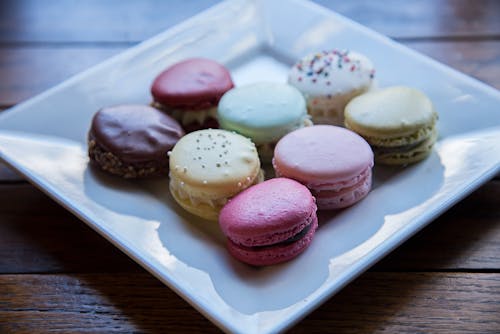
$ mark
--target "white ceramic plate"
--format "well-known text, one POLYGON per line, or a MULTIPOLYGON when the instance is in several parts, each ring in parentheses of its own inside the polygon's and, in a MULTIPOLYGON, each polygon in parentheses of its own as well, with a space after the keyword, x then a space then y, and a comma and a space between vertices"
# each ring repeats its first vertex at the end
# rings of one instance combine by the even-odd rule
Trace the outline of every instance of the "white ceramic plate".
POLYGON ((452 205, 497 173, 500 165, 500 94, 496 90, 427 58, 340 16, 308 2, 298 1, 238 1, 225 2, 117 56, 2 114, 0 120, 0 155, 3 160, 130 256, 224 330, 245 333, 270 333, 286 329, 333 295, 349 282, 452 205), (210 57, 224 63, 231 69, 237 85, 258 80, 285 81, 288 67, 297 59, 307 53, 332 47, 356 50, 368 55, 376 65, 379 85, 405 84, 421 89, 433 100, 440 115, 439 127, 440 139, 430 157, 422 162, 404 169, 375 167, 373 192, 361 203, 336 214, 320 214, 320 227, 314 241, 305 253, 289 263, 258 269, 236 262, 227 253, 217 225, 196 219, 175 205, 168 192, 167 179, 144 181, 126 181, 90 170, 86 153, 86 134, 92 116, 99 107, 119 103, 148 103, 150 83, 157 73, 173 62, 192 56, 210 57))

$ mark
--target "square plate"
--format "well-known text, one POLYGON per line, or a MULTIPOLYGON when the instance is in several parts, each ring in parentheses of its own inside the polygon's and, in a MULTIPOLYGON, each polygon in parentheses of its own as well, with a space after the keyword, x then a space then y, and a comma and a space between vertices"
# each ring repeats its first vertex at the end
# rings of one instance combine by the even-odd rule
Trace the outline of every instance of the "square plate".
POLYGON ((495 175, 500 168, 500 94, 494 89, 404 47, 337 14, 305 1, 262 1, 239 0, 224 2, 4 113, 0 117, 0 157, 46 193, 75 214, 162 281, 225 331, 245 333, 271 333, 286 329, 333 295, 349 282, 452 205, 495 175), (253 268, 233 260, 226 252, 224 239, 215 224, 200 220, 181 210, 170 197, 167 179, 140 181, 123 180, 89 170, 86 152, 86 134, 92 116, 100 107, 120 103, 150 103, 149 87, 154 77, 169 64, 191 56, 202 56, 215 59, 229 66, 237 85, 262 80, 285 81, 288 68, 296 60, 307 53, 334 47, 356 50, 365 54, 376 64, 379 86, 400 84, 417 87, 429 95, 440 115, 439 127, 440 137, 433 153, 423 162, 404 168, 375 167, 373 191, 366 199, 354 206, 337 213, 321 213, 319 229, 314 241, 305 253, 288 263, 264 268, 253 268))

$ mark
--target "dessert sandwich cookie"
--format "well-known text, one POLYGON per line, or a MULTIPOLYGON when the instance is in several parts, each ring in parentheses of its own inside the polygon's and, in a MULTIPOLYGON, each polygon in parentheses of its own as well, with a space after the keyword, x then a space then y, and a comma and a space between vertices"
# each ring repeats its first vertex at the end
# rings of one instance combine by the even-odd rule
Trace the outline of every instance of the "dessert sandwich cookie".
POLYGON ((88 151, 90 162, 106 172, 128 178, 134 178, 163 175, 168 176, 169 162, 167 153, 185 133, 178 122, 169 116, 154 108, 144 105, 117 105, 100 109, 93 117, 88 135, 88 151))
POLYGON ((327 124, 343 126, 343 115, 345 106, 352 98, 369 90, 373 84, 375 71, 373 64, 367 57, 357 52, 337 50, 333 50, 310 54, 298 61, 289 71, 288 82, 299 89, 306 96, 308 110, 314 124, 327 124))
POLYGON ((308 115, 304 98, 297 89, 287 84, 268 82, 260 82, 253 84, 237 87, 227 92, 220 101, 218 111, 218 117, 221 128, 231 130, 250 138, 256 144, 259 155, 263 163, 270 163, 273 155, 274 146, 281 137, 294 130, 312 124, 308 115))
POLYGON ((224 206, 220 214, 219 223, 222 231, 227 238, 227 247, 231 255, 245 263, 257 266, 271 265, 287 261, 302 253, 310 244, 318 226, 318 220, 316 214, 317 209, 314 198, 306 187, 296 181, 285 178, 274 178, 249 188, 237 195, 224 206))
POLYGON ((206 129, 189 133, 180 139, 169 154, 170 160, 170 192, 177 203, 186 210, 202 218, 217 221, 220 210, 230 198, 252 185, 263 181, 263 173, 260 167, 260 163, 254 143, 249 139, 233 132, 217 129, 206 129))
POLYGON ((394 86, 365 94, 354 99, 345 108, 345 126, 363 136, 373 148, 376 163, 395 165, 405 165, 417 162, 427 157, 430 153, 437 138, 437 132, 436 125, 438 116, 429 98, 421 92, 413 88, 401 86, 394 86))
POLYGON ((153 82, 151 88, 151 92, 153 99, 152 106, 166 112, 180 122, 184 129, 188 132, 206 128, 218 128, 216 116, 218 102, 223 94, 234 86, 232 79, 228 70, 222 65, 213 60, 202 58, 191 58, 172 65, 157 76, 153 82))
POLYGON ((338 209, 350 206, 362 199, 368 194, 371 188, 373 160, 373 153, 368 143, 360 136, 345 128, 329 125, 316 125, 291 132, 283 137, 276 146, 273 161, 273 166, 277 176, 292 178, 307 186, 316 199, 318 209, 338 209))

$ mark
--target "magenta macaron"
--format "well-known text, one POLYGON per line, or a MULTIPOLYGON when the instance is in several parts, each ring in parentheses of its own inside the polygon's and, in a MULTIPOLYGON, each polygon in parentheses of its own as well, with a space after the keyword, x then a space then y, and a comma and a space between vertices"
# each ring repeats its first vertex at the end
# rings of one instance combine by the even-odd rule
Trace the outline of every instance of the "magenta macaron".
POLYGON ((188 132, 206 128, 217 128, 218 124, 216 115, 219 101, 224 93, 234 87, 234 85, 229 70, 221 64, 213 60, 204 58, 189 58, 171 65, 157 76, 154 80, 151 87, 151 92, 153 99, 153 106, 167 113, 178 121, 183 127, 188 132))
POLYGON ((307 186, 316 199, 318 209, 338 209, 350 206, 359 201, 367 195, 371 188, 373 160, 373 153, 370 146, 362 137, 351 131, 340 127, 328 125, 317 125, 294 131, 283 137, 277 144, 274 151, 273 166, 277 176, 292 178, 307 186))
POLYGON ((227 238, 227 246, 230 254, 240 261, 257 266, 271 265, 287 261, 302 253, 310 244, 318 226, 318 220, 316 214, 317 209, 314 198, 306 187, 296 181, 285 178, 274 178, 248 188, 230 200, 223 208, 219 216, 219 223, 222 231, 227 238))

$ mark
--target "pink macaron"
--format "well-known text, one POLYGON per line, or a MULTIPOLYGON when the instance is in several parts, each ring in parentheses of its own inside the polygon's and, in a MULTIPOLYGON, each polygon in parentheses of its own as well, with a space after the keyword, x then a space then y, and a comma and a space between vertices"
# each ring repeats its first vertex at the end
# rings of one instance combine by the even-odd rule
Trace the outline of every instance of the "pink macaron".
POLYGON ((338 209, 350 206, 362 199, 369 193, 371 187, 373 160, 373 153, 371 147, 362 137, 351 131, 340 127, 328 125, 316 125, 291 132, 280 140, 275 147, 273 165, 277 176, 292 178, 307 186, 316 199, 318 209, 338 209))
POLYGON ((243 262, 257 266, 271 265, 287 261, 295 257, 301 253, 308 247, 312 240, 318 225, 315 200, 310 191, 303 185, 293 180, 285 178, 274 178, 248 188, 230 200, 223 208, 219 216, 219 223, 222 231, 227 238, 227 246, 231 255, 243 262))

